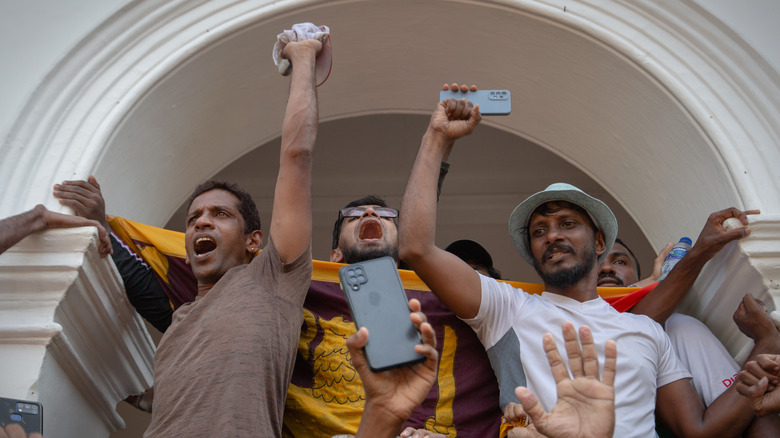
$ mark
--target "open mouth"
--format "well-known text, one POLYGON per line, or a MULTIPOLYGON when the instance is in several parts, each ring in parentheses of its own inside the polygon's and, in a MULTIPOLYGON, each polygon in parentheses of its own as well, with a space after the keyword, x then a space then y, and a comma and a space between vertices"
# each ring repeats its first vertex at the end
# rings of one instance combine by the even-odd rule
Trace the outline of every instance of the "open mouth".
POLYGON ((197 238, 194 244, 193 248, 196 255, 200 256, 211 252, 216 249, 217 245, 215 240, 213 238, 206 236, 197 238))
POLYGON ((377 240, 383 238, 383 230, 381 224, 376 220, 366 220, 360 225, 358 238, 361 240, 377 240))

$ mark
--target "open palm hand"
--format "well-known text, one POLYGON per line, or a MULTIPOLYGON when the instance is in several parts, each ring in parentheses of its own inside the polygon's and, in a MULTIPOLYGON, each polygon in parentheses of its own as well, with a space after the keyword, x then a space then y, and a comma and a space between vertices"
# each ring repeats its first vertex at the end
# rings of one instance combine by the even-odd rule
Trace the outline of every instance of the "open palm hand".
POLYGON ((556 382, 558 401, 550 413, 546 413, 534 394, 525 387, 518 387, 515 392, 526 414, 530 417, 533 428, 514 428, 511 437, 521 437, 542 436, 567 438, 606 437, 612 436, 615 423, 614 398, 614 379, 616 367, 617 348, 614 341, 607 341, 605 348, 605 358, 603 378, 599 379, 598 358, 590 329, 585 326, 580 327, 581 350, 574 326, 568 322, 563 324, 563 333, 571 371, 571 377, 552 337, 549 333, 544 336, 543 343, 550 367, 556 382))

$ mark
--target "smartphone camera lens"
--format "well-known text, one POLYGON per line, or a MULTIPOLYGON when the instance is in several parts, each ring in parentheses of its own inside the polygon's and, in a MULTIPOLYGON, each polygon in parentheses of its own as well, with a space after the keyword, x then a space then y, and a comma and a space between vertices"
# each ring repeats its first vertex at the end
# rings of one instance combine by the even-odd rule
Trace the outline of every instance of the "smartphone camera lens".
POLYGON ((16 410, 21 413, 26 413, 33 414, 37 415, 39 413, 38 406, 39 405, 24 403, 17 403, 16 406, 16 410))

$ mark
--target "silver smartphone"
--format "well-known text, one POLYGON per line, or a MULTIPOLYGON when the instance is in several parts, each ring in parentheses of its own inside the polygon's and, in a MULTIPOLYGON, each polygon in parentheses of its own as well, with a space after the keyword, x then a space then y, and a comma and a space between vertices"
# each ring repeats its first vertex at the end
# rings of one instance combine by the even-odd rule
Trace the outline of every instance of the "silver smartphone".
POLYGON ((374 373, 402 366, 421 362, 425 360, 425 356, 415 352, 414 347, 422 342, 420 334, 410 320, 408 302, 394 260, 387 256, 344 266, 339 271, 340 283, 350 309, 356 328, 366 327, 369 332, 368 341, 364 349, 369 367, 374 373))
POLYGON ((475 104, 479 105, 481 114, 486 116, 493 115, 509 115, 511 112, 511 94, 509 90, 480 90, 476 91, 468 91, 464 92, 458 91, 440 91, 440 101, 450 98, 461 99, 465 98, 475 104))

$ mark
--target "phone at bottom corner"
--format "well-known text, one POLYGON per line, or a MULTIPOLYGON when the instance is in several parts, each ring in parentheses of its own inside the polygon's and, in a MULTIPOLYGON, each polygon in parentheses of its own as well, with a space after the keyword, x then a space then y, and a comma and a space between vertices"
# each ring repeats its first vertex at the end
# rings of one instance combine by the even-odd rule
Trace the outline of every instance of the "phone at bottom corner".
POLYGON ((43 407, 41 403, 37 402, 0 397, 0 428, 5 428, 6 424, 17 423, 29 434, 35 432, 43 434, 43 407))
POLYGON ((414 351, 415 345, 421 344, 421 336, 409 317, 408 300, 397 270, 395 261, 388 256, 343 266, 339 271, 339 279, 354 321, 356 328, 367 327, 369 336, 365 349, 366 359, 371 371, 377 372, 425 361, 425 356, 414 351))

